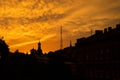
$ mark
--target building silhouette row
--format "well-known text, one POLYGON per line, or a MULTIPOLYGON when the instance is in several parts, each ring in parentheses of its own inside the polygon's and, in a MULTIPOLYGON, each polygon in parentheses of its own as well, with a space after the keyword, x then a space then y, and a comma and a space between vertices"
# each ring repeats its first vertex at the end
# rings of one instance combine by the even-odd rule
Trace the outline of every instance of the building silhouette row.
POLYGON ((75 46, 71 46, 71 43, 70 46, 65 48, 62 50, 58 50, 53 53, 58 53, 62 52, 62 56, 63 55, 67 58, 68 56, 69 60, 71 58, 73 60, 75 60, 79 62, 82 62, 86 60, 87 61, 96 61, 100 60, 109 61, 111 60, 116 61, 114 60, 119 60, 120 54, 119 56, 120 50, 119 46, 120 48, 120 24, 118 24, 115 26, 117 27, 112 29, 112 27, 105 28, 104 30, 97 30, 94 32, 96 33, 88 37, 84 37, 77 39, 77 43, 76 41, 75 46))
POLYGON ((65 59, 65 63, 70 65, 73 72, 73 74, 77 80, 83 79, 90 80, 103 80, 103 79, 107 80, 111 79, 115 80, 119 80, 120 78, 120 59, 120 24, 117 24, 115 28, 110 27, 106 28, 103 30, 96 30, 94 34, 88 37, 79 38, 75 44, 75 46, 70 46, 65 48, 61 50, 58 50, 52 53, 50 51, 50 54, 61 54, 65 59))
POLYGON ((103 30, 96 30, 95 33, 88 37, 85 37, 77 39, 75 46, 72 46, 70 40, 70 46, 63 49, 58 50, 53 52, 49 52, 48 54, 43 54, 41 47, 41 43, 39 41, 37 50, 33 48, 33 49, 30 50, 30 55, 22 53, 17 50, 14 53, 10 52, 8 46, 3 39, 0 39, 0 69, 3 74, 2 78, 8 78, 4 76, 8 76, 10 77, 13 75, 10 75, 11 73, 15 75, 14 80, 24 80, 22 79, 36 80, 38 77, 40 80, 40 76, 43 78, 46 78, 47 80, 49 79, 56 80, 56 79, 53 75, 57 76, 58 77, 57 80, 81 80, 104 80, 102 79, 108 80, 112 79, 113 80, 120 80, 120 24, 117 24, 115 28, 110 27, 106 28, 103 30), (38 75, 37 72, 40 74, 40 75, 38 75), (47 78, 49 75, 49 78, 47 78))
POLYGON ((87 59, 85 60, 92 61, 103 60, 104 62, 109 61, 107 62, 111 61, 109 62, 113 61, 117 61, 120 60, 119 58, 120 56, 120 49, 119 51, 120 47, 120 24, 118 24, 117 23, 116 28, 112 29, 112 27, 105 28, 102 32, 102 30, 96 30, 94 35, 90 36, 86 38, 83 38, 77 39, 77 43, 75 45, 76 51, 78 51, 79 55, 78 53, 79 57, 76 59, 80 59, 82 60, 87 59))
POLYGON ((41 48, 41 44, 42 43, 38 42, 38 46, 37 50, 33 48, 33 49, 30 50, 30 54, 34 56, 39 56, 43 55, 43 53, 41 48))

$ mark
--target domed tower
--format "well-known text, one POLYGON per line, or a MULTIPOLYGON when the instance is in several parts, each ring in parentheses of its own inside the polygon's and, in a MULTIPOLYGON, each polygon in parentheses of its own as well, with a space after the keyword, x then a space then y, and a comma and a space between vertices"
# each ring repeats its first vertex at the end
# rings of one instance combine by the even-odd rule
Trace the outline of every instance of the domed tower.
POLYGON ((38 50, 37 48, 38 55, 42 55, 43 53, 42 54, 41 44, 39 40, 38 45, 38 50))

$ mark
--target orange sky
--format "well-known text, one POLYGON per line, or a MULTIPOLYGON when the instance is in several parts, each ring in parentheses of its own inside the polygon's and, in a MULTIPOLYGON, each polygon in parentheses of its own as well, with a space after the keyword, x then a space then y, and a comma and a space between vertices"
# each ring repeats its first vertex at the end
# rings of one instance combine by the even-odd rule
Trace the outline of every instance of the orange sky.
POLYGON ((85 36, 89 36, 90 34, 90 30, 93 29, 93 30, 98 29, 102 29, 106 27, 113 26, 114 28, 116 23, 120 23, 120 8, 119 3, 120 5, 120 0, 0 0, 0 36, 4 36, 4 39, 7 43, 8 44, 11 51, 15 51, 17 49, 22 52, 29 52, 32 47, 37 48, 37 44, 40 39, 42 46, 42 48, 43 52, 47 52, 56 50, 60 48, 60 27, 62 24, 63 28, 63 41, 64 47, 65 47, 69 46, 70 38, 72 41, 73 46, 76 41, 76 39, 85 36))

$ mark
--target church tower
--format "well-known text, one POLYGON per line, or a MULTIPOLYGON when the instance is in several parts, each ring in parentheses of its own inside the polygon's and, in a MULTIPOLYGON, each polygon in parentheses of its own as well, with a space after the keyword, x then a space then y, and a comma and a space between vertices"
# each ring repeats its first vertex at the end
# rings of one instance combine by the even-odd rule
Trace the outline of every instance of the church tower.
POLYGON ((41 44, 39 40, 38 45, 38 50, 37 48, 38 55, 42 55, 42 53, 41 44))

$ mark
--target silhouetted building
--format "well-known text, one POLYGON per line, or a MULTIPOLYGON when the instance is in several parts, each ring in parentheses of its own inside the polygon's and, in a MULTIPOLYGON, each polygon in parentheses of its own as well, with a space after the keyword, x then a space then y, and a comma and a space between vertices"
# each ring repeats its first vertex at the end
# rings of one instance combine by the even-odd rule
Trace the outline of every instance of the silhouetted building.
POLYGON ((38 50, 37 48, 38 55, 42 55, 43 54, 42 51, 41 47, 41 43, 39 41, 38 46, 38 50))
POLYGON ((83 43, 84 45, 86 38, 84 36, 83 38, 77 39, 77 43, 75 43, 75 46, 82 46, 83 43), (82 45, 79 45, 80 44, 82 45))
POLYGON ((108 31, 111 31, 112 29, 112 27, 108 27, 108 31))
MULTIPOLYGON (((118 24, 117 23, 116 28, 109 27, 104 29, 105 30, 96 30, 94 34, 88 37, 79 38, 73 47, 69 47, 62 49, 62 54, 66 59, 65 60, 66 64, 68 64, 67 60, 68 61, 70 61, 69 64, 70 64, 71 68, 74 64, 76 67, 76 69, 74 69, 72 68, 74 76, 78 79, 76 80, 103 80, 103 79, 107 80, 112 79, 119 80, 120 78, 120 68, 119 70, 120 64, 119 66, 120 62, 120 24, 118 24)), ((52 54, 59 53, 61 52, 61 51, 54 51, 56 52, 52 54)))
POLYGON ((120 29, 120 24, 117 24, 116 27, 119 31, 120 29))
MULTIPOLYGON (((117 53, 120 52, 119 50, 120 40, 120 32, 119 28, 120 24, 118 24, 117 23, 116 28, 112 29, 112 27, 108 27, 108 30, 106 27, 104 30, 104 34, 102 30, 96 30, 95 34, 91 36, 90 37, 77 39, 77 42, 75 47, 76 47, 78 52, 80 53, 76 55, 78 55, 82 57, 84 56, 84 57, 88 58, 88 61, 95 60, 95 61, 98 60, 104 60, 105 63, 105 60, 108 61, 111 59, 111 60, 115 60, 115 59, 119 60, 118 55, 120 58, 120 55, 117 53), (114 56, 117 55, 116 57, 114 56), (83 54, 85 55, 82 55, 83 54)), ((82 58, 78 58, 78 59, 82 59, 82 58)), ((85 58, 83 58, 84 59, 85 59, 85 58)))
POLYGON ((106 32, 108 31, 106 27, 104 30, 104 33, 108 33, 106 32))
MULTIPOLYGON (((78 71, 80 70, 80 72, 78 72, 80 76, 81 74, 86 77, 88 77, 88 79, 92 79, 95 78, 95 80, 99 79, 102 80, 102 79, 115 79, 117 77, 120 76, 120 69, 117 66, 119 66, 120 63, 120 24, 118 24, 116 25, 116 28, 112 29, 112 27, 109 27, 104 29, 104 34, 102 30, 96 30, 95 34, 86 38, 80 38, 80 39, 77 39, 77 42, 75 46, 75 51, 76 51, 74 59, 77 61, 77 63, 81 64, 79 66, 83 66, 84 65, 84 67, 81 67, 81 69, 79 68, 79 70, 78 71), (92 66, 92 67, 87 67, 89 65, 89 66, 92 66), (107 65, 109 65, 108 67, 107 65), (92 67, 94 67, 93 69, 92 67), (84 72, 84 75, 83 75, 84 72), (85 64, 86 64, 86 65, 85 64), (116 72, 117 71, 117 72, 116 72), (109 72, 109 73, 108 73, 109 72)), ((120 79, 119 77, 118 79, 120 79)))
POLYGON ((42 43, 38 42, 38 46, 37 50, 33 48, 33 49, 30 50, 31 55, 38 57, 38 56, 42 56, 43 52, 42 54, 41 44, 42 43))
POLYGON ((96 30, 95 33, 95 35, 99 35, 103 34, 103 31, 101 30, 96 30))
POLYGON ((37 54, 36 48, 35 50, 34 48, 30 50, 30 54, 33 56, 36 56, 37 54))

